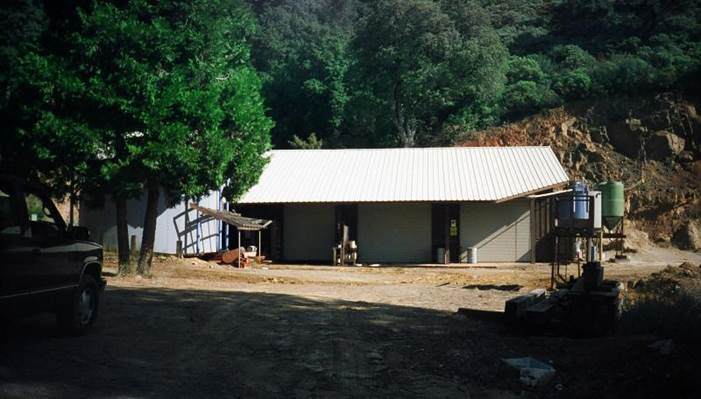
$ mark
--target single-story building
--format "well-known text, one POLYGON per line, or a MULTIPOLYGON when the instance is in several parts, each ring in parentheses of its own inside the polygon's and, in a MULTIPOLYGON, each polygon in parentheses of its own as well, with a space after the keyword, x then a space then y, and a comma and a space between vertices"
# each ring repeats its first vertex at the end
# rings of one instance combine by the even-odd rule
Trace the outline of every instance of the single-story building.
MULTIPOLYGON (((479 262, 503 262, 530 261, 539 236, 531 222, 534 201, 529 196, 555 191, 568 183, 568 176, 550 147, 452 147, 448 148, 337 149, 329 150, 272 150, 267 155, 269 160, 258 182, 235 203, 225 203, 217 191, 198 201, 200 205, 214 209, 231 209, 245 216, 273 220, 272 224, 262 233, 262 254, 275 261, 331 263, 332 249, 340 239, 340 226, 347 225, 349 238, 357 242, 359 263, 434 263, 440 248, 446 248, 451 262, 464 261, 466 248, 475 247, 479 262)), ((175 253, 177 240, 184 244, 185 253, 213 252, 237 246, 233 229, 200 214, 184 201, 170 208, 161 203, 155 252, 175 253)), ((80 222, 93 230, 94 236, 108 247, 117 246, 113 204, 108 200, 102 209, 81 207, 80 222)), ((130 234, 136 235, 138 245, 144 208, 142 199, 129 202, 130 234)), ((258 235, 242 231, 243 245, 258 245, 258 235)))
POLYGON ((331 249, 340 239, 340 225, 348 225, 350 239, 357 242, 359 263, 436 263, 438 248, 447 248, 451 262, 465 261, 466 248, 476 247, 479 262, 503 262, 530 261, 537 237, 531 229, 531 195, 552 191, 568 183, 568 176, 550 147, 453 147, 446 148, 347 149, 331 150, 278 150, 270 152, 268 164, 258 182, 233 207, 243 215, 274 220, 270 230, 264 233, 262 253, 277 260, 296 262, 331 262, 331 249))

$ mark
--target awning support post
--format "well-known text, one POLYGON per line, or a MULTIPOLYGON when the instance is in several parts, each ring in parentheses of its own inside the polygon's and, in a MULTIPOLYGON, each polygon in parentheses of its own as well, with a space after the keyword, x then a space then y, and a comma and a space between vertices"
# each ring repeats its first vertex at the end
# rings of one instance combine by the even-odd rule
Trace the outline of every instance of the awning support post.
POLYGON ((531 251, 530 261, 532 265, 536 262, 536 258, 535 254, 536 250, 536 236, 535 213, 535 199, 530 199, 530 213, 529 217, 530 231, 530 242, 531 251))

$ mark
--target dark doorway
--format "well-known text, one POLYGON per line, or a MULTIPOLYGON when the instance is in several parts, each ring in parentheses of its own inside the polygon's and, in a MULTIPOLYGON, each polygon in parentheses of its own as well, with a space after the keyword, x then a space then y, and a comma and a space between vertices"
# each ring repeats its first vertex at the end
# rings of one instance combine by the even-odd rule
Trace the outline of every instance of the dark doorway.
POLYGON ((342 229, 344 225, 348 227, 348 239, 357 241, 357 232, 358 210, 357 204, 344 204, 335 206, 335 217, 336 221, 335 238, 337 244, 342 240, 342 229))
POLYGON ((447 256, 450 263, 458 263, 460 259, 460 243, 459 239, 460 223, 460 205, 451 203, 444 204, 435 202, 432 206, 432 256, 436 256, 438 248, 447 248, 447 256))
MULTIPOLYGON (((261 243, 260 247, 261 254, 270 260, 280 260, 282 257, 282 246, 283 208, 282 204, 259 204, 254 205, 234 205, 231 210, 239 213, 247 217, 266 219, 274 222, 261 231, 261 243)), ((246 232, 242 231, 241 244, 244 248, 250 245, 258 246, 258 232, 246 232)), ((228 249, 234 249, 237 245, 237 230, 234 226, 227 225, 226 233, 228 241, 228 249)))

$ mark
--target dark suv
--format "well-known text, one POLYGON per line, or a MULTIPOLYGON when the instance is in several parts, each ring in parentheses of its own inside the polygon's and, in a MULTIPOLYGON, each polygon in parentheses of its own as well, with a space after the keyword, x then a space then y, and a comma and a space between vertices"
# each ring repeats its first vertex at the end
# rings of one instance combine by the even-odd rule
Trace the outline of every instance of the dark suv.
POLYGON ((12 317, 45 311, 55 312, 60 326, 67 332, 75 334, 84 333, 96 321, 101 294, 106 284, 101 274, 102 262, 102 247, 89 239, 88 229, 80 227, 68 227, 44 189, 10 176, 0 175, 0 317, 4 320, 12 317))

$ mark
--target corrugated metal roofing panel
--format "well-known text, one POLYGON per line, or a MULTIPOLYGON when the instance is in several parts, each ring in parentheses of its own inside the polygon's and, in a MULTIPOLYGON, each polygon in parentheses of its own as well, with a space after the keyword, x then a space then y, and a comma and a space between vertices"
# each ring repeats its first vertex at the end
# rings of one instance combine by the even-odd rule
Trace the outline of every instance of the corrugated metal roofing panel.
POLYGON ((335 150, 273 150, 268 153, 270 160, 259 180, 238 202, 244 204, 267 203, 336 202, 498 201, 519 196, 567 182, 568 176, 550 147, 450 147, 444 148, 343 149, 335 150))

